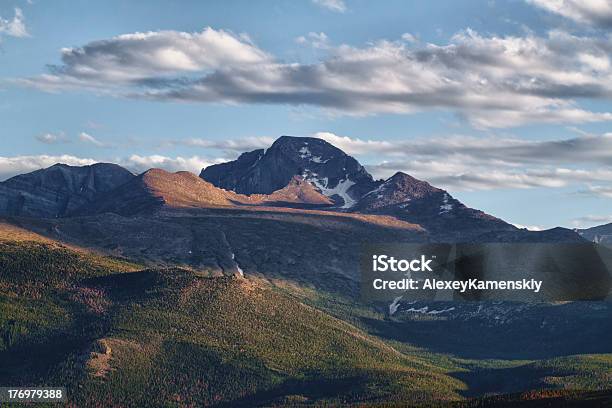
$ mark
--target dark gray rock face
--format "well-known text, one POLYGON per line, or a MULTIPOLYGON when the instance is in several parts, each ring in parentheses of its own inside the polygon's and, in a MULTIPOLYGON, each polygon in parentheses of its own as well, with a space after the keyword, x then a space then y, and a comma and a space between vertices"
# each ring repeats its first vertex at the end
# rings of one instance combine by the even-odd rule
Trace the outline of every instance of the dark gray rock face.
POLYGON ((237 160, 208 167, 201 172, 200 177, 218 187, 244 194, 269 194, 288 185, 294 176, 300 176, 314 185, 325 195, 332 198, 338 206, 349 208, 364 194, 377 185, 370 174, 353 158, 334 146, 321 139, 313 138, 282 136, 267 150, 262 149, 242 154, 237 160))
POLYGON ((0 215, 24 216, 53 218, 67 215, 96 200, 99 194, 108 192, 129 181, 135 176, 127 170, 115 164, 99 163, 94 165, 78 167, 59 164, 26 174, 16 176, 0 184, 0 215))

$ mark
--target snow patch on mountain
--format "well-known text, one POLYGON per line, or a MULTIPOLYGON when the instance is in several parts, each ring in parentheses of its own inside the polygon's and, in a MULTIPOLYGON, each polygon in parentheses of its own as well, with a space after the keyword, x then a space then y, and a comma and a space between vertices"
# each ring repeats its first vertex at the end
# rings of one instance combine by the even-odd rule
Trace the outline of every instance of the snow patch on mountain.
POLYGON ((402 295, 398 297, 394 298, 393 302, 389 305, 389 315, 391 316, 396 313, 400 305, 399 301, 402 299, 402 295))
POLYGON ((370 191, 363 196, 364 198, 371 195, 375 193, 379 193, 377 195, 377 198, 382 198, 382 194, 380 194, 384 188, 386 184, 386 182, 384 182, 376 188, 370 191))
POLYGON ((340 196, 343 199, 344 203, 340 208, 350 208, 354 206, 356 202, 348 193, 348 189, 356 184, 348 178, 344 180, 340 181, 336 187, 330 189, 326 188, 321 189, 323 194, 329 197, 336 195, 340 196))
POLYGON ((453 210, 453 205, 451 204, 449 204, 449 197, 447 193, 444 193, 443 202, 443 203, 440 207, 440 214, 444 214, 449 212, 453 210))
POLYGON ((300 155, 301 158, 310 158, 312 155, 308 147, 304 146, 298 151, 300 155))
POLYGON ((449 312, 455 310, 455 307, 451 307, 439 310, 429 310, 429 306, 425 306, 423 307, 418 309, 412 308, 406 310, 406 312, 413 312, 417 313, 435 315, 449 312))
POLYGON ((235 259, 235 254, 233 253, 231 253, 231 258, 234 262, 239 276, 243 277, 244 276, 244 272, 235 259))
POLYGON ((320 164, 325 163, 330 160, 324 160, 319 156, 313 156, 308 147, 304 146, 297 152, 300 154, 300 158, 305 159, 307 159, 315 163, 320 164))
POLYGON ((328 187, 329 183, 329 179, 327 177, 319 178, 317 173, 314 173, 307 170, 301 175, 304 179, 314 184, 316 188, 320 190, 323 195, 330 197, 336 195, 341 197, 344 203, 340 208, 347 209, 352 207, 358 202, 349 195, 348 190, 356 183, 348 178, 340 181, 336 186, 332 188, 328 187))

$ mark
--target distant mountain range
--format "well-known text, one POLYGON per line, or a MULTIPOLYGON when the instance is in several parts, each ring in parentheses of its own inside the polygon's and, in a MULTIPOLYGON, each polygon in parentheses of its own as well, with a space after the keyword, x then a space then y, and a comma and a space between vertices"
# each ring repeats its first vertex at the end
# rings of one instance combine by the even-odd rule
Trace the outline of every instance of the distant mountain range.
POLYGON ((187 172, 170 173, 160 169, 151 169, 137 176, 117 165, 101 163, 89 166, 77 167, 57 164, 49 168, 14 177, 0 184, 0 215, 42 218, 60 218, 111 213, 127 216, 153 213, 162 209, 237 209, 266 210, 291 207, 301 211, 317 210, 339 215, 367 216, 372 220, 382 217, 416 225, 436 240, 477 240, 479 236, 495 241, 532 241, 536 235, 546 241, 580 240, 579 234, 569 230, 556 229, 540 234, 529 233, 493 216, 466 206, 446 191, 400 172, 385 180, 375 180, 358 161, 324 140, 315 138, 282 136, 274 142, 270 148, 244 153, 234 161, 210 166, 202 170, 200 177, 187 172))
POLYGON ((612 223, 607 224, 586 229, 577 229, 576 232, 583 237, 588 240, 594 242, 604 244, 612 243, 612 223))

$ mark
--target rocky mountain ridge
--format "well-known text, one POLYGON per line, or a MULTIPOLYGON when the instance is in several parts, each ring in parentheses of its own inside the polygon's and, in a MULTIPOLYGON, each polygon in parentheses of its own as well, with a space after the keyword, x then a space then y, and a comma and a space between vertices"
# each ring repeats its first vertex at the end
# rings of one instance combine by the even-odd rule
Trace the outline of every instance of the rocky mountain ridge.
POLYGON ((76 167, 63 164, 56 164, 48 168, 16 176, 0 183, 0 215, 8 215, 52 218, 65 216, 80 208, 97 200, 101 195, 109 192, 129 181, 135 177, 132 173, 118 165, 107 163, 99 163, 88 166, 76 167))
POLYGON ((612 243, 612 223, 602 225, 584 229, 577 229, 575 230, 579 235, 588 240, 597 243, 603 244, 607 244, 612 243))
POLYGON ((353 214, 360 217, 384 217, 419 226, 437 241, 480 241, 482 236, 493 240, 519 242, 523 240, 538 240, 540 236, 550 240, 566 241, 570 236, 580 239, 576 233, 568 230, 557 230, 544 234, 531 234, 484 212, 467 207, 444 190, 400 172, 385 180, 375 180, 359 162, 336 147, 321 139, 282 136, 268 149, 262 149, 242 154, 237 160, 209 167, 203 170, 200 177, 188 172, 170 173, 160 169, 151 169, 137 176, 117 165, 102 163, 90 166, 74 167, 60 164, 30 173, 14 177, 0 184, 0 215, 47 218, 92 215, 110 212, 126 216, 151 213, 163 208, 211 209, 220 208, 275 208, 317 209, 335 214, 353 214))
POLYGON ((293 178, 287 186, 268 195, 256 194, 248 196, 215 187, 210 183, 203 180, 194 174, 186 171, 173 173, 160 169, 150 169, 113 191, 100 197, 100 201, 81 208, 76 212, 81 215, 96 214, 109 212, 128 216, 152 212, 163 207, 176 208, 216 208, 242 206, 280 206, 285 207, 298 206, 330 206, 333 202, 315 190, 313 186, 298 177, 293 178))
POLYGON ((249 194, 269 190, 274 183, 283 183, 287 178, 299 176, 310 183, 321 193, 334 201, 336 210, 368 214, 389 215, 408 222, 421 225, 427 230, 453 238, 493 231, 513 231, 517 228, 497 218, 466 206, 447 192, 401 172, 397 173, 388 179, 376 181, 359 162, 336 147, 321 139, 282 136, 267 150, 262 149, 242 154, 237 160, 210 166, 202 170, 200 177, 219 187, 249 194))
POLYGON ((398 172, 382 183, 375 189, 365 194, 350 211, 371 214, 381 214, 393 216, 402 220, 421 225, 429 231, 441 234, 445 234, 453 239, 453 232, 457 232, 462 235, 495 231, 514 231, 518 229, 502 220, 478 210, 470 208, 466 206, 443 189, 437 188, 424 181, 419 180, 402 172, 398 172))

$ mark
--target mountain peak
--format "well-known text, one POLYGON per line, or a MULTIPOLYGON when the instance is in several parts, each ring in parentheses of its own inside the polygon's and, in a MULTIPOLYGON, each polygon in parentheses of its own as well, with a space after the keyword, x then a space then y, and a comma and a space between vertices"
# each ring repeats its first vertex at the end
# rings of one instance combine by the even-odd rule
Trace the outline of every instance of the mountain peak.
POLYGON ((271 148, 276 146, 289 145, 316 145, 323 146, 340 151, 340 149, 328 142, 323 139, 313 137, 309 137, 293 136, 283 135, 276 139, 271 146, 271 148))
POLYGON ((99 163, 83 166, 74 166, 58 163, 47 168, 16 176, 0 184, 0 214, 45 217, 55 217, 67 215, 85 204, 95 201, 99 195, 110 191, 135 177, 131 172, 115 164, 105 163, 99 163))
POLYGON ((397 172, 368 193, 354 206, 353 211, 368 213, 391 215, 399 219, 420 225, 429 231, 439 234, 449 234, 450 239, 457 238, 450 235, 460 230, 464 237, 485 231, 514 230, 512 226, 496 218, 479 211, 467 207, 444 190, 435 187, 425 181, 420 180, 402 172, 397 172))
POLYGON ((270 203, 276 202, 281 203, 300 203, 308 205, 325 206, 330 206, 334 204, 334 201, 322 194, 310 183, 305 180, 300 176, 297 175, 292 177, 288 185, 281 189, 274 192, 265 198, 270 203))
POLYGON ((289 157, 293 157, 299 161, 301 160, 312 161, 319 164, 324 163, 333 159, 348 156, 342 150, 322 139, 310 137, 282 136, 276 140, 266 152, 278 150, 289 157))
POLYGON ((174 173, 158 168, 153 168, 144 172, 132 180, 103 197, 90 207, 82 209, 81 213, 94 213, 111 212, 126 215, 132 215, 137 213, 154 211, 164 206, 172 208, 199 208, 232 206, 236 194, 217 188, 210 183, 203 180, 194 174, 186 171, 182 171, 174 173))
POLYGON ((401 171, 397 171, 394 175, 389 178, 388 180, 403 179, 408 179, 417 181, 421 181, 417 179, 408 174, 401 171))
POLYGON ((56 169, 61 169, 78 171, 83 170, 98 170, 102 169, 117 170, 123 172, 130 172, 116 163, 99 162, 87 165, 77 166, 64 163, 58 162, 46 168, 40 169, 31 173, 40 172, 47 172, 56 169))
POLYGON ((236 161, 209 166, 199 176, 218 187, 244 194, 270 194, 287 186, 295 176, 299 176, 316 187, 324 195, 330 198, 339 206, 347 208, 376 185, 371 175, 353 158, 340 149, 321 139, 309 137, 281 136, 266 150, 257 150, 242 154, 236 161))
POLYGON ((315 139, 317 138, 298 136, 287 135, 283 135, 279 137, 273 142, 273 146, 275 144, 280 144, 292 142, 312 141, 313 140, 322 140, 320 139, 315 139))
POLYGON ((411 199, 416 198, 421 198, 429 194, 437 192, 442 192, 444 191, 433 186, 425 181, 417 179, 403 172, 397 172, 383 183, 383 188, 389 190, 392 185, 395 193, 400 192, 406 195, 406 197, 411 199))
POLYGON ((365 194, 356 206, 354 210, 363 211, 372 211, 395 206, 406 207, 410 201, 423 199, 436 193, 444 193, 444 191, 434 187, 425 181, 419 180, 403 172, 396 172, 395 174, 380 184, 374 189, 365 194))

